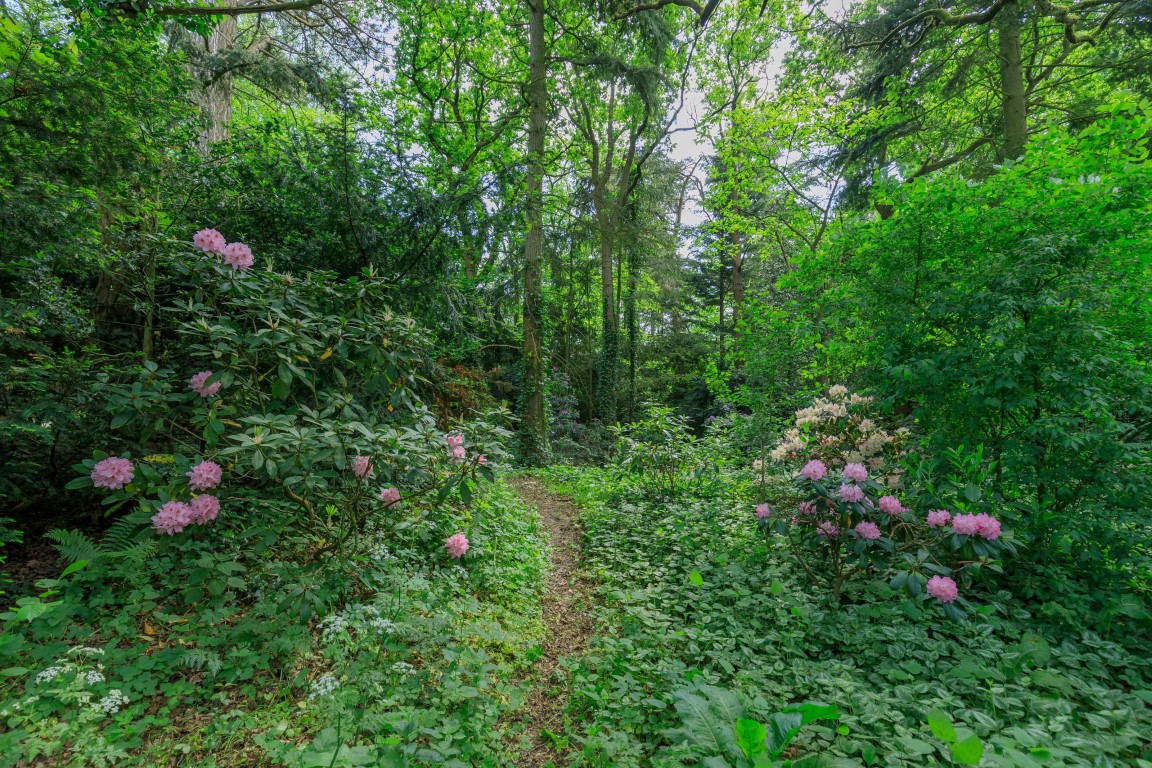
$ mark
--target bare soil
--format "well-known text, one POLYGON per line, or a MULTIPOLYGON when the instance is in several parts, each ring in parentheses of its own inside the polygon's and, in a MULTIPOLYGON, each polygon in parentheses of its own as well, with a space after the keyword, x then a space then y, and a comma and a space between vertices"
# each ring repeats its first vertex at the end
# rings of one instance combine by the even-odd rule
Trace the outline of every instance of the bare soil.
POLYGON ((551 540, 550 575, 547 590, 543 598, 543 617, 547 632, 542 647, 542 656, 533 666, 531 679, 534 685, 520 716, 532 746, 520 756, 517 765, 521 768, 539 768, 557 763, 562 755, 554 741, 543 732, 560 735, 565 732, 565 713, 569 698, 569 680, 560 660, 581 655, 594 628, 589 609, 591 605, 591 586, 582 578, 579 565, 580 533, 576 523, 578 511, 571 503, 547 491, 541 482, 530 478, 512 478, 511 483, 526 503, 537 508, 541 521, 551 540))

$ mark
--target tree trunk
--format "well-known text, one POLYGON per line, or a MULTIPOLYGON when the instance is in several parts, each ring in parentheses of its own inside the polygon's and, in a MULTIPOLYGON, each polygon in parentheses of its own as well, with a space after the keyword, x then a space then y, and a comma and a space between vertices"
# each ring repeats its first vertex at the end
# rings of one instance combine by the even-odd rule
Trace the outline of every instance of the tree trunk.
POLYGON ((543 206, 543 187, 545 134, 547 115, 546 79, 547 75, 544 29, 544 0, 527 0, 529 14, 530 80, 528 91, 529 115, 528 150, 528 228, 525 238, 524 302, 523 317, 523 354, 525 363, 524 398, 521 431, 521 452, 523 460, 530 465, 541 465, 547 462, 547 423, 544 405, 542 338, 543 299, 542 294, 543 206))
MULTIPOLYGON (((233 77, 230 71, 210 71, 205 73, 206 82, 204 91, 202 108, 204 120, 204 126, 201 136, 201 148, 206 152, 210 145, 227 140, 232 116, 233 77)), ((235 46, 237 38, 237 17, 230 15, 221 18, 207 42, 208 54, 213 57, 217 57, 235 46)), ((236 5, 235 0, 225 0, 224 6, 232 7, 236 5)), ((222 69, 218 58, 214 58, 216 65, 213 70, 222 69)))
POLYGON ((627 325, 629 365, 628 370, 628 395, 626 419, 630 423, 636 420, 636 383, 638 335, 638 321, 636 309, 636 292, 638 280, 639 260, 636 253, 637 248, 634 243, 629 246, 628 257, 628 274, 626 286, 625 315, 627 325))
MULTIPOLYGON (((619 341, 614 286, 614 271, 613 244, 615 228, 607 211, 600 214, 601 289, 602 293, 602 342, 596 391, 596 402, 597 414, 604 425, 616 424, 616 389, 618 374, 619 341)), ((601 212, 606 206, 606 201, 602 201, 601 212)))
POLYGON ((1003 140, 1000 151, 1001 159, 1016 159, 1022 155, 1028 136, 1026 95, 1021 47, 1021 23, 1020 10, 1017 3, 1010 3, 997 15, 998 26, 999 70, 1001 84, 1003 131, 1003 140))

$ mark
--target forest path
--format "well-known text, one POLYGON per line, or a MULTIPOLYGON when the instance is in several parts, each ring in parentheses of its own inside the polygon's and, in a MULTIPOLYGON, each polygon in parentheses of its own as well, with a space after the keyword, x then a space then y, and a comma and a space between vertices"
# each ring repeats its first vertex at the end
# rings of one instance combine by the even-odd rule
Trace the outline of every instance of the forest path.
POLYGON ((567 675, 560 665, 562 659, 581 655, 593 630, 593 622, 589 613, 591 588, 581 577, 579 569, 580 534, 576 524, 578 509, 568 501, 548 492, 541 481, 525 477, 516 477, 509 481, 526 503, 537 508, 541 522, 549 537, 551 545, 549 582, 542 602, 546 634, 542 647, 542 657, 534 663, 532 675, 533 688, 522 712, 521 719, 532 746, 522 754, 516 764, 521 768, 537 768, 556 763, 562 755, 544 731, 560 736, 564 729, 564 717, 569 698, 567 675))

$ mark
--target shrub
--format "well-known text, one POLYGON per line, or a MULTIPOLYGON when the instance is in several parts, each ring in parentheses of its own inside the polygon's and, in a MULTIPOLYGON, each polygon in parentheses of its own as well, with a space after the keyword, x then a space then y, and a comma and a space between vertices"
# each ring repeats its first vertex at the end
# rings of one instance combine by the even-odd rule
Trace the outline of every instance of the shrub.
MULTIPOLYGON (((1000 559, 1016 554, 1011 533, 1004 530, 974 482, 956 483, 917 492, 905 488, 893 460, 901 455, 906 429, 888 433, 867 411, 871 400, 837 385, 810 407, 797 411, 796 425, 771 454, 778 460, 791 458, 803 464, 795 479, 803 500, 792 515, 773 513, 766 503, 758 506, 755 514, 762 529, 785 536, 797 561, 814 582, 829 588, 834 602, 840 601, 844 587, 854 572, 872 572, 888 576, 893 589, 903 589, 915 597, 934 598, 951 618, 960 617, 966 600, 960 596, 956 577, 968 583, 983 571, 1001 572, 1000 559), (901 494, 917 508, 908 509, 896 494, 901 494)), ((962 452, 951 453, 959 468, 985 468, 981 459, 969 463, 962 452)))
POLYGON ((648 404, 644 418, 626 427, 616 429, 616 464, 620 471, 634 481, 646 493, 672 498, 701 485, 707 473, 715 468, 715 464, 703 449, 702 441, 691 433, 686 419, 678 415, 670 408, 648 404))

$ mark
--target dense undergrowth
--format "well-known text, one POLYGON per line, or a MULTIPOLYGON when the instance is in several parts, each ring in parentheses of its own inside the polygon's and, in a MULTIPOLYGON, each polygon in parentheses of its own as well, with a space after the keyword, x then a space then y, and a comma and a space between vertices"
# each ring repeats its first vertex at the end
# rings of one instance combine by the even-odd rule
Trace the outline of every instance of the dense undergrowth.
MULTIPOLYGON (((1119 634, 1107 638, 1093 631, 1043 621, 1005 593, 995 594, 967 621, 950 621, 936 607, 895 593, 883 580, 866 583, 837 609, 797 571, 783 537, 763 537, 751 511, 759 492, 750 471, 726 474, 706 492, 670 499, 640 492, 609 470, 553 468, 544 477, 581 506, 587 538, 587 569, 600 584, 602 634, 574 670, 574 716, 586 723, 575 741, 589 765, 620 766, 724 765, 721 748, 706 738, 687 738, 677 699, 710 685, 736 693, 749 716, 760 719, 798 702, 818 702, 839 708, 840 720, 815 723, 797 736, 798 754, 823 754, 832 764, 894 766, 968 764, 981 760, 956 760, 950 744, 933 734, 929 714, 943 711, 954 724, 961 742, 974 733, 982 746, 983 766, 1148 766, 1152 760, 1152 671, 1145 637, 1119 634)), ((788 477, 769 475, 769 498, 790 497, 788 477)), ((733 727, 716 719, 716 729, 733 727)))
POLYGON ((327 766, 494 765, 516 749, 516 739, 493 728, 503 713, 518 706, 524 694, 513 673, 539 640, 539 597, 545 563, 544 542, 536 519, 502 483, 472 501, 473 556, 463 565, 446 557, 429 558, 422 528, 402 513, 376 522, 346 563, 326 564, 298 560, 291 539, 266 532, 265 541, 248 534, 261 520, 220 522, 169 546, 159 557, 127 567, 89 567, 61 584, 62 605, 41 618, 7 629, 0 711, 10 728, 0 736, 0 765, 48 765, 327 766), (292 607, 293 585, 302 583, 334 608, 320 621, 300 616, 292 607))

